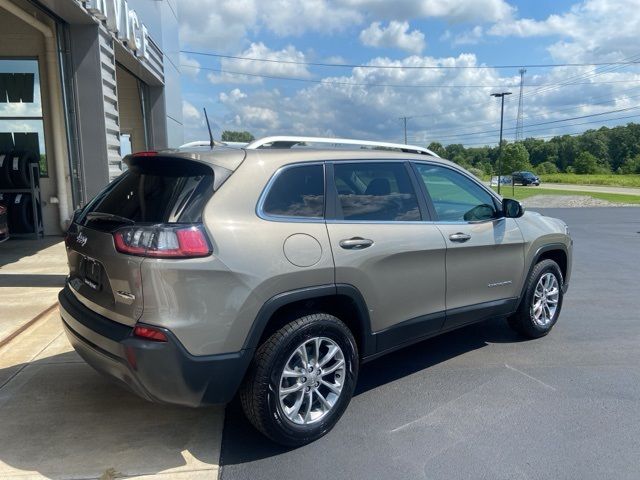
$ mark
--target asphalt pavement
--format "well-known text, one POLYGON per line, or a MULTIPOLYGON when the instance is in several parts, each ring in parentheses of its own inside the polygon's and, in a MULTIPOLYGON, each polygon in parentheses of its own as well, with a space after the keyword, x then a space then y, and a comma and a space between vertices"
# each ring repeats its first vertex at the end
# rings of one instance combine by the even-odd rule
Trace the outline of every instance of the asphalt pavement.
POLYGON ((356 395, 336 428, 321 440, 299 449, 286 449, 270 443, 248 425, 235 401, 227 407, 220 462, 222 480, 247 479, 421 479, 640 479, 640 230, 640 209, 634 208, 548 209, 542 213, 566 220, 575 239, 573 275, 559 322, 548 337, 528 342, 519 338, 501 321, 490 321, 436 337, 362 366, 356 395))

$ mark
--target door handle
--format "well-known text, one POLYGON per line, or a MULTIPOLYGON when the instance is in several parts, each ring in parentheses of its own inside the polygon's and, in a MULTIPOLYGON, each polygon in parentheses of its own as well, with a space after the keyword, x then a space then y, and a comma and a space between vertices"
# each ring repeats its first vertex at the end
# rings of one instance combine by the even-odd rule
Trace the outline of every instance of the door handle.
POLYGON ((462 243, 468 241, 471 237, 471 235, 460 232, 457 233, 453 234, 452 233, 449 237, 450 241, 462 243))
POLYGON ((369 239, 365 239, 360 237, 354 237, 349 239, 344 239, 339 242, 339 245, 344 249, 352 249, 357 250, 366 248, 373 245, 374 241, 369 239))

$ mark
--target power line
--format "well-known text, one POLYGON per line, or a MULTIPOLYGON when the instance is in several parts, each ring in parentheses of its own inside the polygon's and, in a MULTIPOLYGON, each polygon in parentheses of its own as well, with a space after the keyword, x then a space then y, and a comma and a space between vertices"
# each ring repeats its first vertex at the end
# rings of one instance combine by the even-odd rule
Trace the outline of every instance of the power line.
MULTIPOLYGON (((600 119, 593 121, 574 123, 567 125, 563 125, 530 130, 526 131, 530 133, 533 132, 540 132, 552 130, 558 128, 562 128, 573 127, 590 124, 608 122, 623 120, 640 117, 640 114, 634 114, 621 117, 616 117, 605 119, 600 119)), ((416 136, 416 139, 410 139, 413 141, 418 141, 416 136)), ((491 135, 495 135, 493 131, 491 135)), ((556 135, 562 135, 561 133, 556 135)), ((489 137, 490 135, 485 135, 489 137)))
POLYGON ((238 56, 209 52, 186 50, 180 50, 181 53, 227 59, 246 61, 285 64, 301 65, 323 67, 350 68, 387 69, 422 69, 435 70, 442 69, 446 70, 467 69, 502 69, 525 68, 579 67, 586 66, 619 65, 631 65, 639 63, 638 61, 626 62, 622 61, 614 62, 572 63, 509 65, 488 65, 468 66, 454 65, 420 66, 412 65, 408 66, 392 65, 371 65, 339 63, 312 62, 280 59, 238 56))
MULTIPOLYGON (((618 113, 640 108, 640 105, 637 106, 603 112, 579 116, 563 119, 524 125, 528 128, 535 126, 555 124, 575 120, 605 115, 614 113, 618 113)), ((474 136, 485 134, 494 134, 499 131, 495 129, 489 130, 479 132, 463 133, 440 136, 437 138, 454 138, 474 136)), ((510 131, 515 129, 513 126, 505 129, 510 131)))
MULTIPOLYGON (((328 80, 323 80, 295 77, 260 74, 247 72, 230 71, 230 70, 205 67, 199 67, 191 65, 186 65, 180 64, 181 68, 189 68, 202 70, 231 75, 245 76, 270 79, 331 85, 352 86, 375 87, 406 88, 439 88, 443 89, 454 88, 468 88, 472 89, 487 88, 502 88, 511 86, 505 84, 495 85, 474 84, 466 85, 455 84, 451 85, 435 84, 409 84, 375 83, 347 82, 328 80)), ((637 82, 637 80, 618 80, 620 81, 598 82, 603 84, 610 83, 628 83, 637 82)), ((527 85, 527 87, 539 87, 553 84, 550 84, 527 85)), ((594 84, 594 82, 583 83, 586 84, 594 84)), ((515 88, 517 85, 511 85, 515 88)))
MULTIPOLYGON (((536 115, 524 115, 524 119, 529 120, 539 118, 546 118, 548 115, 563 112, 575 110, 585 107, 610 104, 622 100, 629 100, 637 98, 640 98, 640 95, 635 95, 631 96, 627 95, 622 95, 624 96, 610 98, 609 100, 601 102, 583 103, 576 105, 570 103, 557 105, 557 106, 574 105, 569 108, 565 108, 556 110, 542 114, 536 115)), ((451 130, 452 127, 448 126, 441 127, 428 127, 428 131, 432 133, 444 130, 451 130)), ((495 125, 496 121, 486 121, 466 126, 477 127, 487 125, 495 125)), ((623 90, 620 93, 638 89, 638 86, 623 90)), ((610 94, 594 97, 594 99, 609 97, 610 94)), ((460 132, 463 133, 468 133, 472 134, 473 132, 460 132)), ((418 118, 418 116, 414 116, 413 118, 418 118)))
MULTIPOLYGON (((523 95, 527 97, 556 90, 562 86, 576 84, 580 80, 586 80, 624 68, 620 66, 606 66, 597 68, 592 72, 587 72, 569 77, 554 86, 544 86, 533 91, 528 91, 523 95)), ((623 61, 631 61, 636 62, 640 60, 640 54, 637 54, 624 58, 623 61)))

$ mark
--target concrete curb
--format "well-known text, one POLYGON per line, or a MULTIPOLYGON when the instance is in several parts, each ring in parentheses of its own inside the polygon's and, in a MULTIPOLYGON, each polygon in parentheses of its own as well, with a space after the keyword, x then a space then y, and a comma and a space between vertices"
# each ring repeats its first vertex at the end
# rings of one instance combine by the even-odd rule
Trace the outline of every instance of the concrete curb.
POLYGON ((59 306, 57 300, 56 302, 44 310, 11 333, 6 337, 0 341, 0 349, 4 347, 10 343, 14 339, 30 327, 36 323, 54 310, 59 306))

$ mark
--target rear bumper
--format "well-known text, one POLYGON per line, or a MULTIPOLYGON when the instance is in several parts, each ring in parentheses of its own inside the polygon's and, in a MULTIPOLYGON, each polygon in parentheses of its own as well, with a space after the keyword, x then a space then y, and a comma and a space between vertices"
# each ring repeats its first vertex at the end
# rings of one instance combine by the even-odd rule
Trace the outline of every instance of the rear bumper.
POLYGON ((133 328, 112 321, 90 310, 77 300, 67 285, 59 294, 60 310, 64 328, 69 341, 80 356, 96 370, 112 378, 140 396, 151 401, 189 406, 196 406, 227 403, 233 398, 243 378, 252 356, 252 351, 246 350, 235 353, 206 356, 194 356, 188 353, 179 341, 169 330, 163 329, 169 340, 165 342, 155 342, 132 336, 133 328))

